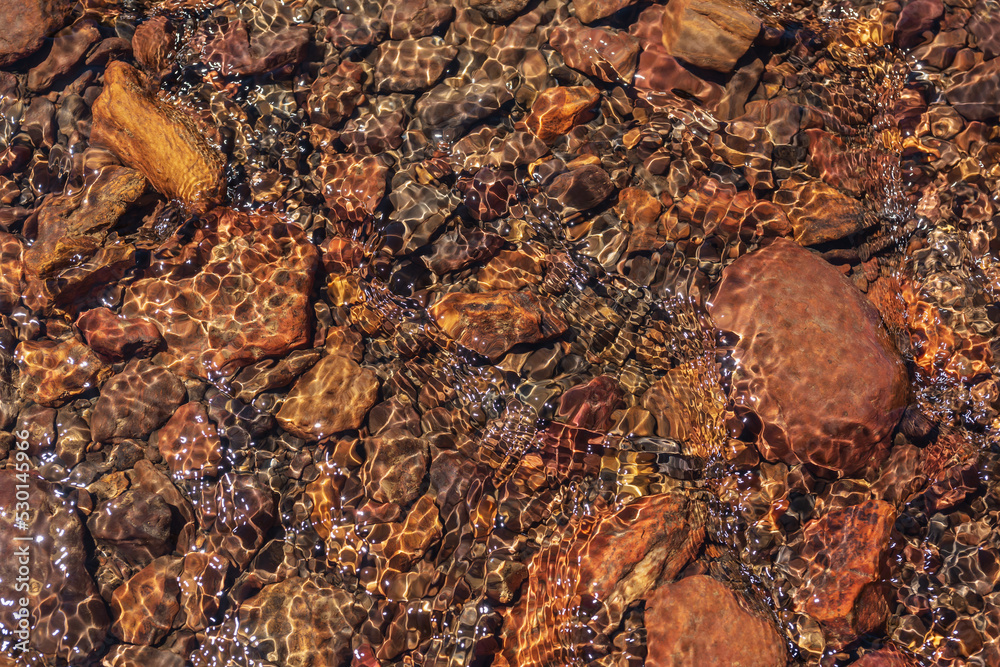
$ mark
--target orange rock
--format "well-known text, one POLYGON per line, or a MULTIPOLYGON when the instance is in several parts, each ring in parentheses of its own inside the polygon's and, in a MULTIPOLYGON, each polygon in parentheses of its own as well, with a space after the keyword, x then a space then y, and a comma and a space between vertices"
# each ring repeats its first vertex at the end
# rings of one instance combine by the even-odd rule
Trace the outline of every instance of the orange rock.
POLYGON ((670 581, 680 572, 700 546, 704 537, 704 522, 692 504, 680 494, 660 494, 639 499, 616 511, 596 506, 589 514, 580 513, 564 528, 560 539, 554 539, 533 557, 528 567, 528 586, 517 604, 511 608, 502 628, 503 646, 502 656, 511 666, 530 667, 587 663, 610 650, 609 631, 618 625, 626 608, 642 597, 659 581, 670 581))
POLYGON ((647 600, 645 618, 648 640, 647 667, 680 667, 690 665, 738 665, 742 667, 783 667, 788 661, 783 640, 771 623, 746 611, 726 585, 708 576, 696 575, 658 588, 647 600))
POLYGON ((20 368, 23 395, 27 398, 45 406, 58 406, 68 399, 100 384, 110 373, 110 369, 86 346, 74 338, 62 341, 43 340, 22 342, 16 349, 14 358, 20 368))
POLYGON ((438 300, 430 309, 430 313, 440 327, 452 338, 464 347, 496 361, 515 345, 522 343, 535 343, 554 338, 566 331, 567 325, 550 304, 527 292, 505 291, 475 293, 451 293, 438 300))
POLYGON ((157 443, 160 452, 175 477, 194 478, 216 474, 218 465, 222 457, 222 449, 216 426, 210 421, 203 404, 192 402, 184 405, 176 411, 159 432, 157 443))
POLYGON ((549 144, 568 132, 576 125, 585 122, 591 117, 590 112, 600 99, 600 93, 596 88, 584 86, 550 88, 540 93, 533 103, 530 113, 524 119, 525 126, 542 141, 549 144))
POLYGON ((93 124, 92 143, 106 145, 126 164, 140 171, 165 196, 199 204, 219 203, 224 184, 223 171, 226 158, 208 144, 203 134, 188 116, 150 91, 145 76, 133 67, 118 60, 109 64, 104 74, 104 89, 93 105, 93 124))
POLYGON ((24 285, 24 281, 22 256, 24 248, 23 244, 16 236, 0 231, 0 313, 7 314, 20 303, 24 285))
POLYGON ((332 354, 323 358, 300 378, 292 388, 276 416, 279 426, 298 437, 314 441, 340 431, 358 428, 363 422, 368 411, 377 400, 379 384, 378 378, 372 370, 362 368, 349 357, 339 354, 332 354))
POLYGON ((662 207, 658 199, 648 192, 639 188, 630 187, 622 190, 619 194, 619 200, 614 209, 616 215, 624 222, 628 223, 631 227, 627 252, 643 252, 652 250, 660 245, 658 238, 658 220, 662 207))
POLYGON ((794 596, 795 609, 814 617, 825 629, 828 647, 840 649, 859 635, 876 629, 884 622, 890 610, 881 588, 880 569, 896 514, 892 505, 884 501, 869 500, 859 505, 834 510, 805 526, 803 533, 804 544, 800 557, 809 564, 803 583, 794 596))
POLYGON ((662 19, 663 45, 671 55, 698 67, 726 73, 732 71, 737 61, 748 49, 760 31, 761 21, 747 11, 738 0, 670 0, 662 19))
POLYGON ((794 179, 786 179, 774 196, 774 201, 785 213, 794 230, 794 238, 800 245, 808 246, 841 239, 861 230, 864 225, 864 209, 858 201, 848 196, 818 180, 798 181, 794 179))
POLYGON ((328 205, 339 220, 354 223, 361 223, 371 219, 385 194, 388 169, 383 161, 377 156, 337 155, 329 155, 324 157, 316 172, 316 176, 328 205))
POLYGON ((178 578, 182 570, 183 559, 172 556, 161 556, 148 565, 115 590, 110 604, 113 618, 112 633, 127 643, 149 646, 160 642, 169 632, 175 616, 180 611, 178 578))

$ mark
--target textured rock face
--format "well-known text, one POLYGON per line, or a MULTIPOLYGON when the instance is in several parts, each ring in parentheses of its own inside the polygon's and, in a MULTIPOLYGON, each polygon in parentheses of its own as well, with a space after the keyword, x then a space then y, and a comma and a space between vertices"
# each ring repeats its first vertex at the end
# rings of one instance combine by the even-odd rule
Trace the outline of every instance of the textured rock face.
POLYGON ((269 215, 249 215, 225 209, 212 214, 190 242, 179 248, 169 242, 165 258, 149 271, 149 275, 133 283, 127 291, 121 314, 129 318, 145 318, 157 323, 168 349, 156 359, 183 375, 210 377, 217 373, 231 373, 266 356, 279 356, 307 343, 311 332, 309 311, 306 306, 318 263, 318 253, 300 228, 269 215), (201 269, 192 275, 189 263, 196 262, 201 269))
POLYGON ((630 84, 635 73, 639 48, 639 42, 627 33, 600 28, 587 28, 578 21, 571 18, 554 30, 550 38, 550 43, 563 57, 569 66, 591 76, 597 77, 607 82, 630 84))
POLYGON ((864 225, 864 209, 858 201, 819 181, 809 181, 799 182, 788 178, 775 194, 774 201, 785 213, 794 231, 794 238, 800 245, 807 246, 824 243, 844 238, 861 230, 864 225))
POLYGON ((602 654, 608 650, 608 631, 620 622, 624 609, 651 590, 656 583, 672 580, 694 555, 704 538, 704 521, 683 496, 662 494, 638 499, 617 512, 584 518, 585 529, 575 522, 566 527, 561 540, 537 553, 527 567, 528 585, 520 600, 510 611, 502 631, 504 646, 502 655, 508 664, 529 667, 565 664, 602 654))
POLYGON ((524 119, 525 127, 543 142, 550 144, 578 124, 584 122, 600 98, 599 91, 595 88, 583 86, 549 88, 539 94, 532 105, 530 113, 524 119))
POLYGON ((748 49, 760 31, 761 23, 737 0, 670 0, 663 15, 663 43, 669 54, 695 66, 726 73, 732 71, 737 61, 748 49))
POLYGON ((180 380, 171 373, 144 360, 132 360, 121 373, 115 376, 103 386, 91 420, 92 436, 96 442, 127 438, 144 438, 157 428, 165 423, 184 399, 186 392, 180 380))
POLYGON ((368 411, 377 401, 379 382, 373 370, 361 368, 353 359, 341 354, 332 354, 323 358, 300 378, 290 391, 276 417, 282 428, 300 437, 310 440, 317 440, 337 432, 360 427, 368 411))
POLYGON ((647 600, 645 613, 648 647, 646 664, 650 667, 681 667, 687 665, 727 665, 743 667, 782 667, 787 664, 786 649, 782 638, 769 622, 746 611, 726 585, 708 576, 696 575, 658 588, 647 600))
POLYGON ((112 633, 127 643, 149 646, 160 642, 167 635, 180 609, 178 580, 183 564, 182 559, 174 556, 164 556, 155 560, 137 573, 115 591, 111 603, 113 619, 112 633))
POLYGON ((884 501, 868 500, 862 504, 832 511, 804 528, 804 546, 801 556, 809 565, 803 584, 796 592, 794 599, 796 609, 814 617, 824 628, 828 646, 839 648, 851 642, 859 635, 879 628, 889 614, 889 608, 880 584, 880 572, 896 513, 892 505, 884 501))
POLYGON ((430 313, 440 327, 459 344, 493 360, 499 359, 512 347, 521 343, 534 343, 556 337, 566 331, 566 325, 550 304, 527 292, 497 291, 477 294, 454 293, 444 296, 430 308, 430 313))
POLYGON ((128 165, 143 173, 158 191, 169 197, 197 203, 217 203, 222 194, 224 158, 210 146, 191 120, 182 113, 150 92, 144 74, 124 63, 116 61, 109 64, 104 74, 105 85, 102 93, 93 106, 93 142, 108 146, 128 165))
POLYGON ((121 318, 106 308, 97 308, 85 312, 76 320, 76 326, 90 347, 101 356, 111 361, 124 361, 134 356, 143 357, 151 356, 162 344, 162 338, 156 326, 146 320, 121 318))
POLYGON ((293 577, 279 583, 266 586, 256 596, 243 603, 239 609, 239 630, 241 638, 265 649, 264 653, 275 656, 277 663, 291 667, 323 667, 342 663, 350 654, 353 629, 363 618, 363 613, 356 608, 350 595, 342 589, 329 587, 322 579, 308 579, 293 577))
POLYGON ((41 63, 29 71, 27 81, 28 89, 35 91, 45 90, 58 78, 66 74, 83 59, 84 55, 91 46, 100 39, 100 34, 97 24, 92 20, 84 19, 73 25, 65 34, 61 34, 54 39, 52 48, 47 58, 41 63))
POLYGON ((0 231, 0 313, 9 314, 20 302, 23 291, 24 277, 23 263, 22 259, 24 248, 23 244, 17 237, 0 231))
POLYGON ((96 386, 109 374, 109 368, 86 346, 74 338, 61 341, 44 340, 23 342, 16 349, 14 358, 19 366, 22 392, 25 397, 47 406, 58 406, 70 398, 96 386))
POLYGON ((1000 63, 995 58, 977 65, 966 72, 960 73, 954 77, 952 85, 945 90, 945 96, 952 107, 968 120, 986 121, 997 118, 1000 113, 1000 63))
POLYGON ((830 265, 793 242, 780 239, 763 249, 741 258, 726 269, 709 308, 717 328, 740 336, 733 353, 739 365, 733 376, 737 402, 756 413, 764 426, 757 445, 765 458, 790 463, 807 462, 826 469, 848 474, 860 470, 884 449, 883 444, 897 422, 907 401, 908 381, 905 366, 882 327, 878 313, 856 289, 830 265), (810 284, 810 291, 800 290, 800 284, 810 284))
MULTIPOLYGON (((13 470, 2 470, 0 475, 0 593, 4 600, 17 601, 26 596, 32 619, 30 647, 50 658, 80 664, 101 647, 108 628, 109 621, 104 604, 87 569, 83 527, 70 505, 56 494, 56 488, 32 475, 27 476, 28 509, 19 508, 15 485, 24 484, 13 470), (28 561, 27 591, 17 590, 20 565, 28 561), (24 512, 27 530, 18 526, 16 513, 24 512), (32 538, 26 542, 16 539, 25 536, 32 538)), ((8 602, 0 613, 4 628, 13 629, 19 624, 14 615, 18 606, 8 602)))
POLYGON ((217 467, 222 458, 222 447, 215 424, 211 422, 203 405, 199 403, 188 403, 178 409, 159 432, 157 443, 160 452, 175 477, 192 478, 216 475, 217 467))
POLYGON ((0 25, 5 26, 0 36, 0 68, 5 68, 22 58, 31 54, 40 48, 45 39, 64 26, 68 20, 76 3, 71 0, 27 0, 23 2, 5 2, 0 5, 0 25))

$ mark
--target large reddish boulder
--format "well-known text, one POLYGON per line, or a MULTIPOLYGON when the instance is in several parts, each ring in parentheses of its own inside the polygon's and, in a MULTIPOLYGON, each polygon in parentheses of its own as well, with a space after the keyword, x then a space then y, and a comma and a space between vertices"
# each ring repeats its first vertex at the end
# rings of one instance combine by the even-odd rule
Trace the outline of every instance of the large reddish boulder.
POLYGON ((808 614, 817 620, 824 629, 828 647, 840 649, 861 634, 877 629, 887 619, 889 608, 882 588, 880 573, 896 513, 893 505, 881 500, 869 500, 859 505, 837 509, 806 525, 803 531, 804 544, 800 557, 809 564, 803 582, 793 597, 796 611, 808 614))
POLYGON ((765 248, 742 257, 726 268, 708 308, 718 328, 738 335, 733 357, 739 362, 732 378, 737 403, 757 414, 763 426, 757 445, 764 458, 793 464, 806 462, 837 473, 854 474, 885 453, 889 437, 908 401, 908 378, 904 363, 884 329, 879 315, 862 294, 830 264, 789 240, 780 239, 765 248))
POLYGON ((648 641, 646 666, 651 667, 680 667, 686 665, 727 665, 745 667, 783 667, 788 661, 783 640, 771 623, 747 611, 739 602, 736 596, 726 585, 708 576, 696 575, 658 588, 647 600, 645 618, 648 641))

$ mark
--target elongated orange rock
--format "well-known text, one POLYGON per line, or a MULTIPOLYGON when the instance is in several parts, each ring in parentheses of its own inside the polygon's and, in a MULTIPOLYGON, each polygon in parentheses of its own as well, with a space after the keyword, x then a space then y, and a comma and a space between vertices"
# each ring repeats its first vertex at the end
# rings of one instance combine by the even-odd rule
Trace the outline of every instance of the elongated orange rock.
POLYGON ((170 104, 160 99, 149 89, 145 76, 130 65, 116 61, 109 64, 105 72, 104 89, 93 105, 93 123, 92 142, 108 146, 125 164, 139 171, 164 195, 193 203, 217 203, 221 200, 225 158, 209 145, 191 119, 170 104))

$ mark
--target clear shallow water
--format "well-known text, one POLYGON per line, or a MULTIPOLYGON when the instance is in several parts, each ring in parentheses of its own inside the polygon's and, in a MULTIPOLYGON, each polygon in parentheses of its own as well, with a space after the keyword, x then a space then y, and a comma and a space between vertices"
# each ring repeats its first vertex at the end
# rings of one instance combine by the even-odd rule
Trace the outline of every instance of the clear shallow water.
POLYGON ((0 570, 7 654, 24 664, 453 664, 457 665, 708 664, 996 664, 995 323, 994 24, 990 6, 930 2, 777 6, 667 3, 485 3, 476 8, 408 3, 169 3, 79 6, 42 36, 67 28, 3 69, 0 225, 0 417, 7 454, 0 570), (27 605, 20 602, 19 537, 30 537, 27 605), (22 607, 31 619, 27 653, 15 632, 22 607))

